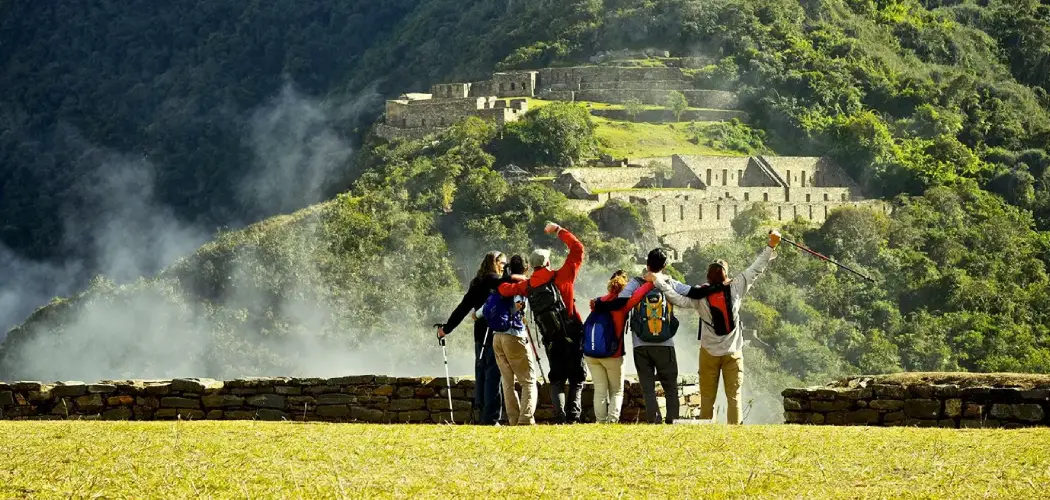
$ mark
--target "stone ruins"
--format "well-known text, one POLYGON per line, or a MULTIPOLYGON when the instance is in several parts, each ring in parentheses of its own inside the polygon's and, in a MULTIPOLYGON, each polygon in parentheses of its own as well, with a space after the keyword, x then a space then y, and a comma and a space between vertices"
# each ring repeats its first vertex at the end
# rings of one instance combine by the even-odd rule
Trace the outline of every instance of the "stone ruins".
POLYGON ((584 66, 495 73, 490 80, 468 83, 433 84, 429 93, 409 93, 387 102, 385 119, 375 127, 378 135, 387 139, 418 139, 437 133, 461 119, 474 116, 500 125, 515 121, 528 110, 528 98, 563 101, 587 101, 620 104, 636 98, 644 104, 663 105, 673 90, 685 95, 690 106, 703 109, 690 111, 689 118, 693 120, 713 121, 747 117, 736 109, 739 104, 735 93, 726 91, 697 89, 693 81, 680 67, 636 67, 584 66))
POLYGON ((555 187, 571 198, 575 209, 589 212, 613 198, 645 205, 651 222, 662 243, 672 251, 673 258, 678 259, 685 250, 698 244, 704 244, 733 238, 731 223, 734 217, 757 202, 765 203, 777 221, 789 221, 800 217, 820 224, 837 207, 868 205, 882 210, 887 208, 878 201, 864 200, 856 183, 830 162, 819 157, 737 156, 693 156, 675 155, 670 158, 632 160, 628 167, 586 167, 565 169, 555 181, 555 187))

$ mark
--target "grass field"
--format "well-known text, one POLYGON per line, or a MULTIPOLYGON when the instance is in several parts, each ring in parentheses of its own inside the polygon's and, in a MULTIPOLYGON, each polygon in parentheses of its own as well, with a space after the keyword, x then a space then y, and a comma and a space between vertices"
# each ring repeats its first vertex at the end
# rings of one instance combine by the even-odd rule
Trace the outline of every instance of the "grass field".
POLYGON ((0 422, 0 497, 215 498, 411 498, 566 497, 611 498, 787 497, 836 498, 879 497, 1029 498, 1042 496, 1050 485, 1050 430, 946 430, 938 429, 769 426, 595 426, 500 428, 434 426, 270 423, 246 422, 0 422))

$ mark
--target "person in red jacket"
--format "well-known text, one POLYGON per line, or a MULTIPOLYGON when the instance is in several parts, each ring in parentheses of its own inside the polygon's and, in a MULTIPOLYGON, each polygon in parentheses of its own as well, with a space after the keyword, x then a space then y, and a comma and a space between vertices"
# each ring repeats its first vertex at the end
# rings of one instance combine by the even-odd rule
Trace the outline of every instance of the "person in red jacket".
POLYGON ((586 377, 582 348, 582 320, 574 302, 574 284, 581 269, 584 257, 584 246, 571 232, 554 223, 547 223, 545 233, 556 235, 568 247, 568 255, 563 265, 557 270, 550 269, 550 251, 545 249, 534 250, 529 257, 529 264, 534 269, 529 279, 518 283, 505 283, 499 286, 499 293, 505 297, 526 296, 533 314, 534 324, 538 329, 550 363, 549 378, 552 403, 555 407, 555 419, 562 423, 575 423, 580 421, 582 411, 581 402, 583 383, 586 377), (569 385, 567 395, 565 389, 566 381, 569 385))
POLYGON ((614 355, 604 358, 596 358, 585 356, 585 361, 590 371, 594 387, 593 405, 597 423, 619 423, 623 398, 624 382, 622 369, 624 352, 624 336, 628 314, 653 288, 652 283, 645 283, 638 287, 628 301, 622 305, 614 303, 628 283, 628 275, 622 270, 617 270, 610 279, 607 286, 608 294, 589 302, 593 314, 607 312, 611 317, 614 330, 620 338, 620 347, 614 355))

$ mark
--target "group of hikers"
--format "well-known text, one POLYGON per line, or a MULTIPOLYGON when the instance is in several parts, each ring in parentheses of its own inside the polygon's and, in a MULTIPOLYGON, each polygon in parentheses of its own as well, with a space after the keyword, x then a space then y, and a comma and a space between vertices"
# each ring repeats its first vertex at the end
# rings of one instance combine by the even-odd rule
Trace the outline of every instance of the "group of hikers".
POLYGON ((559 269, 551 269, 550 250, 535 249, 526 260, 518 254, 509 258, 499 250, 487 253, 461 302, 436 332, 440 339, 450 334, 470 314, 474 321, 477 423, 498 426, 505 405, 507 425, 534 425, 537 400, 538 352, 532 338, 530 325, 537 330, 550 365, 548 380, 557 423, 581 422, 583 385, 589 369, 594 386, 594 410, 597 423, 619 423, 624 391, 623 365, 627 331, 631 334, 635 367, 644 398, 646 420, 651 423, 672 423, 679 418, 678 369, 674 340, 679 324, 674 307, 693 307, 699 314, 701 419, 711 420, 719 381, 722 377, 728 402, 727 423, 742 423, 741 402, 743 332, 738 318, 742 299, 773 258, 781 239, 778 231, 770 231, 768 243, 750 267, 730 279, 728 263, 719 259, 708 266, 706 283, 690 286, 665 276, 669 255, 660 247, 648 253, 644 275, 632 278, 620 269, 609 278, 606 295, 590 300, 590 312, 585 322, 576 306, 574 285, 584 262, 584 246, 569 230, 549 222, 544 231, 557 236, 568 248, 568 257, 559 269), (666 415, 662 415, 656 394, 656 380, 664 388, 666 415), (526 310, 531 311, 533 321, 526 321, 526 310), (520 396, 515 389, 515 381, 522 387, 520 396))

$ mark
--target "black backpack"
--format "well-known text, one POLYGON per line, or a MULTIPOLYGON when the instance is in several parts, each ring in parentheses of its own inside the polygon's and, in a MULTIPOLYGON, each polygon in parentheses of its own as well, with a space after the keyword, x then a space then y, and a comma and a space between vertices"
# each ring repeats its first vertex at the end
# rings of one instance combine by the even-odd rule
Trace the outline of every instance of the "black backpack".
MULTIPOLYGON (((679 322, 674 313, 674 306, 667 301, 666 296, 654 287, 633 309, 628 323, 632 332, 644 343, 659 343, 664 342, 674 337, 679 326, 679 322)), ((634 278, 640 285, 645 283, 643 279, 634 278)))
POLYGON ((539 332, 542 343, 547 347, 556 342, 566 342, 571 343, 573 339, 569 338, 569 317, 562 296, 555 283, 554 276, 548 282, 541 286, 529 289, 527 296, 533 315, 535 324, 539 332))

